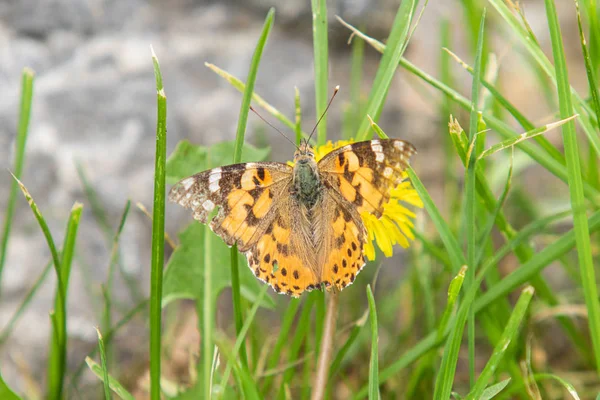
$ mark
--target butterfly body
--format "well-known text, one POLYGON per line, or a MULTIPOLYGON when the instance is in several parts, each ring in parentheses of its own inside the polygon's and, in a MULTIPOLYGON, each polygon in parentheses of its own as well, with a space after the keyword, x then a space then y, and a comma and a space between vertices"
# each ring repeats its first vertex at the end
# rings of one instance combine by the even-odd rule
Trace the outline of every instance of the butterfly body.
POLYGON ((403 140, 388 139, 354 143, 332 151, 317 162, 312 148, 306 142, 300 146, 294 156, 294 166, 272 162, 236 164, 208 170, 182 180, 171 189, 169 199, 193 210, 193 217, 203 223, 207 222, 208 214, 218 207, 219 211, 210 223, 211 229, 229 245, 237 244, 238 250, 246 255, 249 266, 258 278, 270 284, 276 292, 297 296, 304 292, 323 286, 340 290, 352 283, 364 264, 363 246, 368 238, 360 213, 369 213, 381 218, 384 206, 389 200, 389 191, 402 181, 402 171, 407 167, 410 156, 415 153, 414 147, 403 140))

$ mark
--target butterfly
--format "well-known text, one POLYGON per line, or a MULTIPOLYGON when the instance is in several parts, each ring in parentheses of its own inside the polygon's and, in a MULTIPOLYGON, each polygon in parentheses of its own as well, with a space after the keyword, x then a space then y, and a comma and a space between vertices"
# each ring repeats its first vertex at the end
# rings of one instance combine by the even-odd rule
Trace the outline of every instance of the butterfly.
POLYGON ((352 283, 366 262, 362 249, 369 238, 360 214, 369 212, 379 219, 390 197, 389 192, 403 180, 403 171, 408 167, 409 159, 417 151, 409 142, 393 139, 383 139, 353 143, 329 152, 317 163, 313 148, 304 139, 295 153, 293 166, 276 162, 253 162, 224 166, 205 171, 181 180, 170 190, 170 200, 192 210, 193 218, 205 224, 213 210, 219 209, 208 226, 230 246, 237 245, 238 250, 246 255, 249 267, 258 278, 267 283, 277 292, 297 297, 306 291, 323 288, 341 290, 352 283))

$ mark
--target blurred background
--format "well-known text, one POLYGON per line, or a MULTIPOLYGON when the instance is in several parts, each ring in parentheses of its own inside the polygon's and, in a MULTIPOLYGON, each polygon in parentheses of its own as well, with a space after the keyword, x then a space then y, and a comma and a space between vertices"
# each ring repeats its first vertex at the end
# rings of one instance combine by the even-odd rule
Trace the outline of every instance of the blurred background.
MULTIPOLYGON (((23 181, 39 205, 56 237, 61 238, 70 209, 76 200, 85 204, 69 291, 69 369, 74 369, 94 346, 103 305, 101 285, 107 278, 112 236, 128 198, 151 208, 155 143, 156 95, 150 48, 154 48, 161 65, 168 102, 168 154, 181 139, 207 145, 234 138, 242 95, 203 64, 209 62, 244 80, 266 12, 273 5, 276 9, 275 24, 260 65, 255 91, 290 118, 294 116, 294 86, 300 90, 305 130, 310 131, 315 121, 311 16, 309 0, 192 1, 92 0, 4 0, 0 2, 0 189, 0 214, 6 209, 18 118, 21 68, 30 66, 36 73, 34 94, 23 181), (103 225, 95 214, 84 181, 97 192, 95 200, 105 214, 103 225)), ((444 206, 445 174, 442 161, 442 144, 447 134, 448 114, 441 113, 443 97, 399 68, 379 124, 389 136, 410 140, 418 149, 413 165, 441 210, 444 206)), ((338 139, 349 94, 351 47, 346 43, 351 33, 334 18, 338 15, 380 41, 385 41, 399 2, 394 0, 329 0, 330 86, 340 85, 341 90, 328 114, 330 139, 338 139)), ((54 299, 54 277, 52 271, 26 312, 0 350, 0 363, 5 380, 20 392, 33 393, 43 387, 50 327, 48 314, 54 299)), ((19 195, 1 289, 0 327, 5 325, 50 258, 48 247, 25 200, 19 195)), ((441 49, 440 26, 448 23, 450 49, 472 65, 474 38, 468 34, 462 0, 431 0, 404 56, 430 74, 438 77, 442 58, 450 56, 441 49)), ((488 13, 489 48, 496 56, 500 84, 506 97, 537 125, 557 120, 529 66, 492 11, 488 13)), ((138 209, 133 207, 121 237, 121 275, 116 277, 113 290, 115 314, 120 315, 148 295, 149 279, 151 223, 138 209)), ((142 313, 125 327, 116 340, 120 367, 130 387, 142 386, 147 370, 147 322, 142 313)), ((568 205, 567 187, 524 161, 516 189, 536 194, 536 199, 549 206, 568 205)), ((573 87, 585 88, 587 83, 580 52, 574 6, 570 1, 557 1, 573 87)), ((271 146, 273 160, 284 161, 293 157, 293 147, 251 113, 246 137, 251 143, 271 146)), ((520 4, 543 49, 551 54, 543 0, 526 0, 520 4)), ((362 91, 366 99, 381 55, 366 45, 362 91)), ((167 204, 167 231, 173 236, 192 219, 188 213, 173 204, 167 204)), ((458 64, 450 60, 455 87, 469 98, 471 76, 458 64)), ((181 311, 190 324, 178 330, 183 346, 193 346, 198 340, 192 311, 181 311)), ((382 294, 388 279, 402 276, 402 254, 391 264, 395 268, 382 268, 382 294)), ((229 325, 230 299, 224 294, 217 322, 229 325)), ((262 110, 261 114, 293 138, 293 134, 262 110)), ((555 131, 546 135, 551 142, 561 146, 560 133, 555 131)), ((560 285, 562 272, 549 270, 550 280, 560 285)), ((84 374, 82 388, 88 383, 97 384, 96 378, 84 374)), ((347 288, 349 298, 365 288, 347 288)), ((455 110, 464 127, 469 117, 455 110)))

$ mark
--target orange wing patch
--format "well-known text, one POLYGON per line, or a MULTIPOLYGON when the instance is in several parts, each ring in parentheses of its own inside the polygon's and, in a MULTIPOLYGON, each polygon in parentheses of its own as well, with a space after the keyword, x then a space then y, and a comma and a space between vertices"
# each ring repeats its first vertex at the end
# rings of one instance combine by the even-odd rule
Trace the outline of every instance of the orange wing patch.
POLYGON ((415 151, 413 145, 401 140, 387 139, 354 143, 335 150, 328 154, 318 163, 319 169, 330 187, 338 191, 346 200, 354 205, 359 213, 367 212, 373 214, 378 218, 383 214, 383 207, 389 200, 389 191, 403 180, 402 172, 408 167, 408 160, 415 151))
MULTIPOLYGON (((275 291, 297 297, 305 291, 314 290, 318 285, 314 272, 306 266, 301 257, 294 246, 291 227, 289 223, 289 219, 280 214, 269 226, 262 236, 253 247, 246 252, 249 267, 259 279, 270 284, 275 291)), ((287 208, 281 212, 290 212, 287 208)))
POLYGON ((325 247, 325 258, 322 271, 322 281, 325 285, 334 287, 338 290, 341 290, 353 282, 357 275, 366 263, 363 253, 363 247, 366 235, 364 225, 355 209, 350 208, 345 208, 341 203, 336 201, 334 196, 330 196, 325 207, 333 210, 330 215, 333 222, 329 227, 326 235, 327 239, 325 247))
POLYGON ((169 196, 170 200, 192 209, 194 218, 203 223, 207 222, 208 216, 215 208, 219 208, 218 214, 213 218, 209 225, 213 231, 223 239, 227 245, 238 244, 241 252, 250 247, 261 235, 271 221, 267 218, 269 211, 274 208, 276 199, 291 181, 291 167, 280 163, 248 163, 225 166, 202 172, 181 181, 172 188, 169 196))

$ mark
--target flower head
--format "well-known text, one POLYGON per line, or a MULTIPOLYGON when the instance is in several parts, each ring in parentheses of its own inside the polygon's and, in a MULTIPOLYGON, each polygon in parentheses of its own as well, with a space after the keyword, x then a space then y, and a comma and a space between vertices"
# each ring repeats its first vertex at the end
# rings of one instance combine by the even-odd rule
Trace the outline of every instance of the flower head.
MULTIPOLYGON (((365 245, 365 254, 369 260, 374 260, 376 255, 374 243, 381 250, 386 257, 391 257, 393 254, 393 245, 398 244, 405 248, 409 247, 410 240, 414 240, 413 230, 414 226, 413 221, 416 216, 406 205, 422 208, 423 204, 415 189, 411 185, 410 181, 404 181, 389 191, 390 198, 389 202, 385 204, 383 214, 379 219, 367 212, 362 213, 361 217, 365 225, 368 235, 368 239, 365 245)), ((314 147, 316 161, 318 161, 324 156, 330 152, 353 142, 352 140, 348 141, 341 140, 334 143, 328 141, 325 145, 314 147)))

